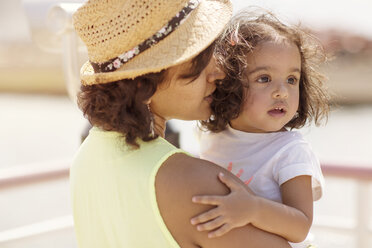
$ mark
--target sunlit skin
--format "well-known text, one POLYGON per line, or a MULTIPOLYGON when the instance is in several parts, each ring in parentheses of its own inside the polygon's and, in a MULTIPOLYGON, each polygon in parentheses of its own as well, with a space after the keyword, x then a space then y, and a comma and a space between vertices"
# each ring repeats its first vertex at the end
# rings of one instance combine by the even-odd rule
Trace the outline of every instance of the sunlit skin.
POLYGON ((161 136, 164 136, 165 126, 165 122, 171 119, 194 120, 205 120, 209 118, 211 114, 210 105, 212 101, 211 95, 216 88, 215 84, 217 80, 223 79, 225 75, 218 67, 214 58, 213 57, 207 66, 195 80, 188 78, 181 78, 180 76, 188 72, 191 67, 191 61, 173 67, 168 70, 166 80, 160 85, 155 93, 150 100, 150 107, 155 119, 155 132, 161 136))
POLYGON ((264 42, 258 45, 253 52, 247 55, 247 59, 248 67, 246 71, 246 75, 248 88, 246 88, 244 105, 239 116, 230 123, 233 128, 241 131, 255 133, 273 132, 283 130, 283 127, 295 116, 299 103, 299 84, 301 72, 301 57, 298 48, 294 44, 284 41, 278 42, 264 42))

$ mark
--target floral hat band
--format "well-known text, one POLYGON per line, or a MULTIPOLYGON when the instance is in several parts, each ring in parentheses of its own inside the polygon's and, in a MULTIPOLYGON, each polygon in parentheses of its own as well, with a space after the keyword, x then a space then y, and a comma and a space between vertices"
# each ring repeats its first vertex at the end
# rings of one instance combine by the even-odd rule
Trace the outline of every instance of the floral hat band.
POLYGON ((190 0, 181 11, 174 16, 170 21, 157 32, 149 38, 143 42, 136 46, 130 50, 122 54, 115 58, 109 60, 109 61, 101 63, 90 62, 95 72, 95 73, 108 72, 112 72, 120 68, 124 64, 142 52, 146 50, 165 38, 170 34, 180 25, 186 20, 189 15, 199 4, 201 0, 190 0))

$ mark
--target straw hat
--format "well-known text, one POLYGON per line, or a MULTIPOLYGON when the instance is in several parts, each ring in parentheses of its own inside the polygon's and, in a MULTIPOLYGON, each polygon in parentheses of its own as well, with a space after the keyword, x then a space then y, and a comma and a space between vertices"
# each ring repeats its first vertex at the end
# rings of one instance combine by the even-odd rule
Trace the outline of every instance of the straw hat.
POLYGON ((85 63, 81 69, 81 75, 82 83, 86 85, 113 82, 121 79, 132 78, 151 72, 158 72, 166 68, 180 64, 196 56, 213 42, 222 31, 230 19, 232 12, 232 7, 229 0, 99 0, 90 0, 77 10, 73 17, 74 27, 88 49, 89 61, 85 63))

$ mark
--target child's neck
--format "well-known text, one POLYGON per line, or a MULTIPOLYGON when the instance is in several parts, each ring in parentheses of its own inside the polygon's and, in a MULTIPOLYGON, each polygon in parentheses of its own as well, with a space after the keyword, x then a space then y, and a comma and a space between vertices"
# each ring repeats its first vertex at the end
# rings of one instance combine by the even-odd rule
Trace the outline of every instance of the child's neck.
POLYGON ((241 127, 237 127, 233 125, 230 122, 229 124, 232 129, 233 129, 244 132, 249 133, 271 133, 284 132, 289 131, 284 127, 281 128, 281 129, 274 131, 268 131, 261 129, 256 129, 241 127))

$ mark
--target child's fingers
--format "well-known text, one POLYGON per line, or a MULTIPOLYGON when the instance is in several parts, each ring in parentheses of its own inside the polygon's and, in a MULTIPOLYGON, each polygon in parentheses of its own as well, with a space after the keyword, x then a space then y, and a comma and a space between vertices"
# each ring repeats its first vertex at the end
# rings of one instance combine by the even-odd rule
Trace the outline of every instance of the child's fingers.
POLYGON ((232 178, 230 177, 226 177, 221 171, 218 176, 221 181, 222 182, 228 187, 232 190, 235 190, 240 188, 242 186, 232 178))
POLYGON ((223 218, 220 216, 213 220, 202 224, 197 225, 197 230, 200 231, 208 231, 213 230, 223 225, 224 223, 223 218))
POLYGON ((212 220, 216 218, 220 215, 219 212, 218 208, 214 208, 197 216, 192 218, 190 223, 194 225, 206 222, 212 220))
POLYGON ((232 229, 230 225, 226 223, 216 230, 209 233, 208 232, 208 237, 211 238, 213 238, 221 236, 225 234, 231 230, 232 229))
POLYGON ((192 198, 192 202, 200 204, 211 205, 219 205, 223 196, 208 195, 206 196, 193 196, 192 198))

